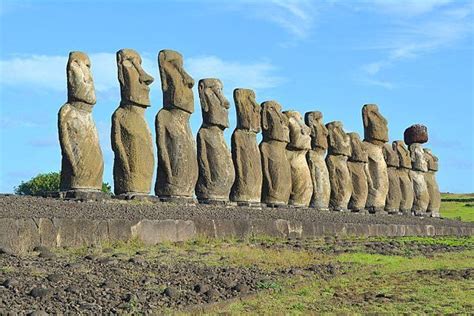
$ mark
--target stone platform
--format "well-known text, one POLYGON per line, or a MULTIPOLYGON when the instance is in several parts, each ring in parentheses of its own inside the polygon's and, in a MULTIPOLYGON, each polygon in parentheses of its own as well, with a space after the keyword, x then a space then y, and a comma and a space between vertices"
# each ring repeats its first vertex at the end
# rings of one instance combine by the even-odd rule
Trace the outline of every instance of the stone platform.
POLYGON ((435 236, 448 235, 465 236, 474 235, 474 224, 444 219, 394 215, 369 215, 333 212, 323 212, 312 209, 280 208, 224 207, 217 205, 183 205, 171 203, 157 203, 113 200, 101 202, 76 202, 45 198, 9 196, 0 196, 0 248, 18 252, 28 251, 39 245, 50 247, 71 247, 87 245, 97 245, 105 242, 122 241, 137 238, 147 244, 154 244, 165 241, 184 241, 200 236, 215 238, 234 236, 239 238, 254 235, 265 235, 279 237, 317 237, 330 235, 345 236, 435 236))

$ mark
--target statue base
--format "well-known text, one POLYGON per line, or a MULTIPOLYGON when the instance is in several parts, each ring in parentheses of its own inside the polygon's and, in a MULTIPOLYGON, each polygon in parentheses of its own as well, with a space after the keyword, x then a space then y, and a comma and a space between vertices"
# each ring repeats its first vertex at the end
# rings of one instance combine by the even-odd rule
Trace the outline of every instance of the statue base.
POLYGON ((400 215, 400 211, 397 209, 386 209, 385 211, 390 215, 400 215))
POLYGON ((368 215, 369 213, 369 211, 365 209, 350 209, 351 213, 364 215, 368 215))
POLYGON ((123 200, 128 201, 136 201, 145 202, 158 203, 161 201, 158 197, 146 194, 138 193, 124 193, 126 194, 122 194, 114 196, 115 199, 123 200))
POLYGON ((172 203, 190 206, 194 206, 195 205, 197 201, 193 197, 183 196, 160 196, 158 197, 161 202, 172 203))
POLYGON ((70 190, 68 191, 63 191, 59 192, 59 198, 61 198, 67 200, 73 200, 86 202, 89 201, 102 201, 111 199, 111 194, 100 191, 96 191, 76 190, 70 190))
POLYGON ((256 208, 261 209, 262 207, 262 203, 258 202, 257 202, 239 201, 234 203, 238 204, 236 205, 242 207, 256 208))
POLYGON ((288 205, 283 203, 265 203, 266 207, 269 208, 288 208, 288 205))
POLYGON ((388 215, 388 213, 382 208, 374 207, 370 207, 368 208, 367 208, 369 213, 371 214, 378 215, 388 215))
POLYGON ((238 205, 234 202, 232 202, 228 200, 210 199, 198 199, 198 202, 201 204, 213 205, 224 206, 233 206, 231 207, 238 205))
POLYGON ((345 213, 350 212, 347 208, 337 207, 333 207, 329 209, 334 212, 338 212, 345 213))

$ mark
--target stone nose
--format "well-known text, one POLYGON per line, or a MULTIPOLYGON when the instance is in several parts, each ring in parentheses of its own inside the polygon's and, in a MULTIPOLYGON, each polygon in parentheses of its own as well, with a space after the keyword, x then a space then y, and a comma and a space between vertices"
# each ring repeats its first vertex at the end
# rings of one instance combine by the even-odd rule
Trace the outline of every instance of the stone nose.
POLYGON ((147 84, 145 85, 149 85, 154 82, 154 78, 143 71, 140 74, 140 82, 147 84))

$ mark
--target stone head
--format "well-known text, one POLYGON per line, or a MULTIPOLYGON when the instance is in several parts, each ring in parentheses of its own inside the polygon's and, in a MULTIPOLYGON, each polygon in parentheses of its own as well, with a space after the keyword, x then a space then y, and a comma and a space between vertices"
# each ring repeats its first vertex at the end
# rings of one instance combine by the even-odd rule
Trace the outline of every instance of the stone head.
POLYGON ((67 78, 68 100, 69 103, 77 101, 86 103, 92 105, 96 104, 96 98, 93 79, 90 67, 91 65, 89 58, 85 53, 74 51, 69 54, 67 66, 67 78))
POLYGON ((305 123, 310 129, 311 143, 312 149, 317 150, 315 149, 320 148, 326 150, 328 147, 328 131, 326 127, 323 123, 323 116, 321 112, 317 111, 313 111, 305 113, 305 123))
POLYGON ((332 155, 342 155, 347 157, 351 156, 351 149, 350 138, 344 131, 342 122, 338 121, 334 121, 325 125, 328 130, 328 142, 329 148, 328 152, 332 155))
POLYGON ((229 127, 228 114, 229 102, 223 94, 223 86, 221 80, 209 78, 207 79, 201 79, 198 84, 199 97, 202 109, 203 123, 209 125, 216 125, 223 129, 229 127))
POLYGON ((414 144, 409 145, 409 149, 412 163, 412 169, 414 170, 426 172, 428 171, 428 167, 425 153, 421 144, 417 143, 412 143, 414 144))
POLYGON ((176 51, 170 50, 161 50, 158 55, 158 60, 163 96, 163 106, 168 109, 177 108, 190 113, 194 113, 194 98, 192 89, 194 85, 194 79, 184 70, 183 63, 183 58, 181 54, 176 51))
POLYGON ((237 128, 240 129, 248 130, 252 132, 258 133, 261 131, 260 122, 260 105, 256 101, 256 97, 254 91, 247 89, 243 89, 239 88, 234 90, 233 94, 234 102, 236 107, 237 119, 237 128))
POLYGON ((281 112, 281 106, 278 102, 274 101, 267 101, 262 103, 261 108, 261 120, 263 139, 266 141, 275 140, 287 143, 289 143, 289 135, 288 120, 286 116, 281 112))
POLYGON ((364 140, 377 145, 381 146, 388 141, 388 130, 387 121, 380 113, 377 105, 373 104, 365 104, 362 109, 362 114, 364 129, 364 140))
POLYGON ((397 153, 399 161, 399 167, 410 169, 412 168, 412 165, 409 151, 405 145, 404 141, 400 140, 395 140, 397 141, 393 141, 392 146, 393 150, 397 153))
POLYGON ((388 144, 384 144, 383 147, 383 151, 384 159, 388 167, 397 167, 397 169, 400 165, 399 158, 397 152, 393 149, 392 145, 388 144))
POLYGON ((307 150, 311 149, 311 144, 310 127, 306 126, 300 113, 296 111, 284 111, 283 114, 287 116, 288 121, 290 141, 288 145, 288 149, 297 150, 307 150))
POLYGON ((438 171, 438 158, 434 155, 430 149, 426 148, 424 148, 425 158, 427 162, 428 168, 428 170, 433 171, 438 171))
POLYGON ((368 155, 366 151, 364 150, 362 142, 358 133, 352 132, 346 134, 349 136, 351 147, 351 154, 350 159, 351 161, 360 162, 368 162, 368 155))
POLYGON ((154 80, 154 78, 144 71, 142 67, 142 60, 139 54, 135 51, 131 49, 121 49, 116 54, 118 70, 118 78, 120 85, 122 103, 132 103, 142 107, 148 107, 151 105, 149 95, 150 88, 148 87, 154 80))

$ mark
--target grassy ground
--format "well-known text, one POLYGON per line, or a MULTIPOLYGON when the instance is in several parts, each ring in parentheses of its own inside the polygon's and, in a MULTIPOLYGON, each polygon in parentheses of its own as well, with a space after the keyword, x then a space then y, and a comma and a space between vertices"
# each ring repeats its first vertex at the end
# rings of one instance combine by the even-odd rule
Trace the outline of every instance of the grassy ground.
POLYGON ((442 201, 440 210, 441 216, 448 218, 459 219, 463 221, 467 221, 474 222, 474 202, 472 201, 474 198, 474 194, 462 194, 442 193, 442 201))
MULTIPOLYGON (((108 254, 119 253, 125 256, 132 255, 138 251, 146 253, 147 260, 159 260, 164 263, 191 262, 208 266, 241 267, 253 266, 268 272, 292 270, 278 279, 260 284, 261 291, 254 295, 229 302, 222 302, 205 307, 199 306, 187 311, 214 314, 226 313, 237 314, 300 314, 329 312, 366 313, 471 313, 474 309, 474 237, 444 237, 440 238, 422 237, 382 238, 331 238, 304 240, 293 240, 259 237, 242 240, 229 239, 223 240, 199 239, 181 243, 166 243, 151 247, 146 247, 137 242, 109 244, 94 250, 99 253, 106 249, 108 254), (309 273, 308 266, 334 267, 334 273, 309 273)), ((57 250, 60 255, 82 256, 92 249, 82 249, 57 250)), ((172 313, 177 312, 169 309, 156 312, 172 313)))

